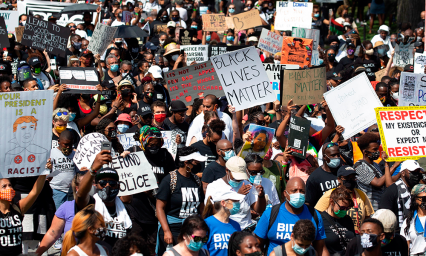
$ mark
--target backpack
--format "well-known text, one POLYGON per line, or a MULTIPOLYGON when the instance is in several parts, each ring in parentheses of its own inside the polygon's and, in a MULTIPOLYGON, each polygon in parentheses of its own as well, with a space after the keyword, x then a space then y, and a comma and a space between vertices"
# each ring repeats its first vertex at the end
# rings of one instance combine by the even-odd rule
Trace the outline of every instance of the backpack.
MULTIPOLYGON (((175 170, 170 172, 171 181, 170 182, 170 186, 171 194, 173 194, 175 192, 177 183, 177 170, 175 170)), ((201 181, 198 176, 192 173, 191 174, 195 180, 198 186, 201 187, 201 181)))

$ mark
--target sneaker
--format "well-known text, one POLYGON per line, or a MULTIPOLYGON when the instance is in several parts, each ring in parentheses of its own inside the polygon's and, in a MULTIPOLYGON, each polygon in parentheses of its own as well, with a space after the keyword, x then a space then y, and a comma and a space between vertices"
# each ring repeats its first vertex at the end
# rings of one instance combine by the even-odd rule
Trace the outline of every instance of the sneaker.
POLYGON ((54 243, 53 248, 56 250, 60 250, 62 247, 62 237, 61 237, 54 243))

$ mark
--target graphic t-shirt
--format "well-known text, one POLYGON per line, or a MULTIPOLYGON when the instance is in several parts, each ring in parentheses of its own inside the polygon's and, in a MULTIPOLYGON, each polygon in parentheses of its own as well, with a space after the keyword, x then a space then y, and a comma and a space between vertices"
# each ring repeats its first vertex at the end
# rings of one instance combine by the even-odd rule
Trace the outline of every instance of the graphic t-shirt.
POLYGON ((363 191, 368 197, 371 201, 374 210, 378 210, 378 205, 380 201, 381 196, 384 191, 384 186, 380 187, 376 187, 371 185, 371 181, 375 178, 380 178, 383 174, 380 169, 380 168, 377 164, 373 162, 373 165, 369 164, 365 160, 360 160, 354 164, 354 168, 357 174, 358 174, 357 178, 357 182, 359 189, 363 191))
POLYGON ((199 153, 204 156, 208 156, 207 161, 203 162, 200 162, 200 171, 198 172, 204 172, 204 169, 212 162, 216 160, 217 160, 218 156, 216 152, 216 145, 213 144, 209 145, 205 145, 203 141, 201 140, 200 140, 191 145, 193 147, 199 150, 199 153))
POLYGON ((321 214, 323 221, 326 236, 325 243, 330 255, 343 255, 346 247, 349 242, 355 237, 355 233, 353 224, 351 218, 348 216, 338 219, 339 218, 334 218, 324 211, 321 214), (330 223, 329 218, 331 221, 330 223))
POLYGON ((200 203, 204 200, 202 188, 198 184, 192 175, 185 177, 176 171, 177 176, 176 187, 172 194, 171 187, 171 178, 170 173, 165 177, 160 184, 156 198, 167 202, 165 210, 166 215, 168 215, 179 218, 184 219, 194 214, 201 214, 198 210, 200 203))
POLYGON ((181 144, 177 144, 178 148, 185 146, 187 138, 188 131, 189 129, 189 125, 188 123, 184 121, 183 123, 175 124, 173 124, 170 120, 170 118, 166 118, 164 122, 170 129, 171 131, 175 131, 176 133, 180 135, 181 139, 181 144))
POLYGON ((241 231, 240 225, 235 221, 230 218, 229 223, 224 223, 220 221, 214 216, 211 216, 205 219, 205 221, 208 226, 210 230, 209 234, 209 238, 207 242, 203 248, 207 249, 211 256, 228 256, 228 245, 229 239, 233 233, 237 231, 241 231))
POLYGON ((51 152, 50 156, 52 164, 52 170, 48 177, 53 177, 51 181, 49 182, 52 189, 55 189, 67 193, 69 189, 71 182, 75 174, 78 170, 73 161, 73 158, 75 154, 73 150, 69 156, 65 156, 58 148, 53 148, 51 152))
MULTIPOLYGON (((406 241, 405 238, 398 234, 395 234, 395 236, 389 244, 381 248, 382 252, 381 256, 408 256, 408 246, 406 241)), ((361 241, 360 237, 358 235, 353 239, 352 239, 348 245, 345 256, 361 256, 363 251, 360 251, 357 249, 362 248, 360 243, 361 241)))
POLYGON ((113 220, 114 221, 109 222, 105 222, 106 226, 106 230, 107 230, 105 238, 105 242, 113 247, 116 241, 117 241, 121 238, 125 237, 127 233, 127 231, 124 226, 124 223, 119 221, 117 217, 117 213, 115 212, 114 214, 110 214, 113 220))
POLYGON ((215 161, 213 161, 205 168, 203 172, 202 181, 206 183, 211 183, 216 180, 225 176, 226 174, 226 167, 219 164, 215 161))
POLYGON ((339 186, 336 175, 330 172, 326 172, 322 167, 318 167, 308 178, 306 184, 306 202, 313 206, 315 206, 318 201, 325 192, 335 187, 339 186))
POLYGON ((0 213, 0 255, 9 256, 22 254, 22 224, 23 216, 13 207, 17 207, 17 205, 14 206, 10 205, 10 212, 6 214, 0 213))
POLYGON ((321 240, 326 238, 322 217, 318 211, 316 212, 318 219, 318 226, 317 226, 313 216, 310 213, 308 206, 304 205, 301 207, 304 207, 302 212, 298 215, 289 212, 285 206, 284 202, 280 207, 277 217, 270 230, 268 232, 269 221, 271 214, 272 207, 267 209, 262 215, 258 223, 254 232, 257 236, 263 239, 269 239, 270 243, 268 249, 267 255, 269 255, 273 249, 277 246, 281 245, 291 240, 291 234, 293 230, 293 227, 298 220, 302 219, 306 219, 311 220, 314 225, 316 229, 316 236, 315 240, 321 240))

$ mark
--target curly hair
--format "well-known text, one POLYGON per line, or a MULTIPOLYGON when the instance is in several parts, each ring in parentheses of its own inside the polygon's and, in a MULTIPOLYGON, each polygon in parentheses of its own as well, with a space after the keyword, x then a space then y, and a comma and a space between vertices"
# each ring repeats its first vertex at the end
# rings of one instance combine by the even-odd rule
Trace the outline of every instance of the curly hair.
POLYGON ((175 161, 176 166, 180 167, 184 167, 185 165, 183 160, 182 162, 179 158, 182 156, 187 156, 193 153, 198 152, 199 152, 199 150, 191 146, 187 146, 189 147, 183 147, 178 149, 177 152, 176 156, 175 161))
POLYGON ((215 133, 221 136, 222 136, 222 132, 224 131, 226 126, 224 122, 222 120, 214 119, 216 120, 212 120, 208 126, 206 131, 208 132, 211 137, 213 133, 215 133))
POLYGON ((57 107, 59 108, 63 108, 67 109, 72 108, 74 112, 75 110, 77 113, 78 116, 78 104, 77 97, 74 95, 76 94, 62 93, 64 94, 60 94, 57 107))
POLYGON ((142 255, 147 256, 151 254, 149 250, 149 246, 147 242, 141 237, 137 235, 133 234, 129 236, 127 236, 122 238, 117 241, 112 249, 112 255, 117 256, 126 256, 130 255, 129 249, 133 247, 136 247, 140 252, 142 255))
POLYGON ((214 117, 218 118, 219 120, 219 117, 216 111, 205 111, 204 114, 204 124, 207 124, 210 120, 211 119, 214 117))
POLYGON ((254 236, 252 233, 245 231, 237 231, 239 232, 234 232, 231 236, 228 243, 228 256, 233 256, 237 255, 236 251, 238 250, 242 251, 241 250, 240 246, 246 237, 251 236, 255 237, 254 236))
POLYGON ((349 205, 347 206, 352 208, 354 205, 351 195, 351 192, 347 189, 344 187, 339 187, 335 189, 334 189, 330 195, 330 199, 331 199, 335 202, 337 202, 341 200, 348 203, 349 205))
POLYGON ((300 219, 302 220, 297 221, 294 226, 293 229, 293 235, 294 239, 300 240, 303 241, 314 241, 315 239, 316 234, 316 230, 314 225, 311 220, 304 219, 300 219))
POLYGON ((373 132, 367 132, 357 139, 357 144, 361 151, 363 151, 369 147, 370 143, 379 143, 379 140, 380 138, 378 134, 373 132))

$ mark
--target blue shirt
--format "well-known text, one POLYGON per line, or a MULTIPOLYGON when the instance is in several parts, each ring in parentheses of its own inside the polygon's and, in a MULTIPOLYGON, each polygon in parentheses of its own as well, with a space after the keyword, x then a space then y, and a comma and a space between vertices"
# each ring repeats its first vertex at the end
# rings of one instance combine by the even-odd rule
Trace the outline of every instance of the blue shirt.
POLYGON ((228 256, 228 243, 229 239, 233 233, 237 231, 241 231, 240 225, 235 221, 229 218, 229 223, 224 223, 220 221, 213 216, 209 216, 205 221, 210 229, 209 235, 209 239, 203 248, 207 249, 211 256, 228 256))
POLYGON ((290 213, 286 208, 284 202, 280 207, 280 209, 276 219, 268 233, 269 220, 271 215, 272 208, 266 209, 262 215, 258 223, 254 232, 257 236, 263 239, 269 239, 270 242, 267 255, 269 255, 275 247, 283 244, 291 240, 290 237, 294 226, 297 221, 301 219, 307 219, 312 221, 316 229, 316 236, 315 240, 321 240, 326 238, 323 222, 322 218, 319 212, 315 210, 318 218, 318 228, 313 217, 310 213, 308 207, 303 204, 304 210, 298 215, 290 213))

